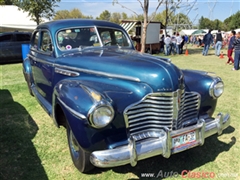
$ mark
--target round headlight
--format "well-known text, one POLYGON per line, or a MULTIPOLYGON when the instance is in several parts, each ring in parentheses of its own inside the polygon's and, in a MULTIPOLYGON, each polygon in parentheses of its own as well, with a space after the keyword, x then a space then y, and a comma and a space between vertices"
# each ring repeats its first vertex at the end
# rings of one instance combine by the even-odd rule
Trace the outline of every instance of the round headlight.
POLYGON ((221 96, 224 90, 224 85, 222 81, 216 81, 218 82, 214 81, 211 85, 210 90, 210 96, 214 97, 212 98, 217 98, 221 96))
POLYGON ((220 97, 222 94, 224 90, 224 84, 222 82, 218 82, 218 83, 214 85, 213 90, 214 96, 216 97, 220 97))
POLYGON ((114 114, 114 112, 112 108, 108 106, 99 106, 101 107, 97 107, 92 113, 92 118, 91 116, 92 124, 95 126, 93 127, 100 128, 105 127, 107 125, 112 121, 114 114))

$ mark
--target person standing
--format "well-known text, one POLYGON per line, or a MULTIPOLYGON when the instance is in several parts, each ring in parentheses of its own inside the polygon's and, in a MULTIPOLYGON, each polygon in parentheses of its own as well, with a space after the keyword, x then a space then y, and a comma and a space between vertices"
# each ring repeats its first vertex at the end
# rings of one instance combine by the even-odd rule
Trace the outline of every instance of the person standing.
MULTIPOLYGON (((180 54, 183 54, 183 47, 185 43, 185 41, 182 41, 180 45, 180 54)), ((184 36, 182 36, 182 39, 184 39, 184 36)))
POLYGON ((222 44, 223 40, 221 30, 218 30, 217 34, 216 32, 215 46, 215 55, 218 56, 220 55, 220 51, 222 47, 222 44))
POLYGON ((238 32, 236 36, 234 43, 233 41, 234 53, 234 68, 231 70, 239 70, 240 53, 240 32, 238 32))
POLYGON ((189 38, 186 34, 184 37, 185 44, 186 43, 187 44, 189 40, 189 38))
POLYGON ((182 54, 180 53, 181 51, 181 42, 185 40, 183 39, 182 38, 179 34, 180 33, 177 33, 176 40, 176 50, 177 54, 182 54))
POLYGON ((175 55, 176 53, 176 48, 177 50, 176 44, 177 40, 176 39, 176 32, 174 32, 171 38, 171 51, 172 55, 175 55))
POLYGON ((160 53, 162 53, 163 52, 164 54, 164 35, 162 35, 159 40, 160 48, 160 53))
POLYGON ((165 54, 166 56, 170 55, 171 51, 171 39, 169 35, 168 34, 164 40, 165 46, 165 54))
POLYGON ((228 62, 227 60, 226 64, 233 63, 234 63, 234 61, 232 57, 233 49, 233 42, 235 41, 236 35, 235 37, 236 33, 235 31, 231 31, 230 37, 228 45, 228 62))
POLYGON ((211 30, 209 30, 207 34, 204 35, 203 39, 204 47, 202 53, 202 55, 207 56, 208 54, 208 52, 210 45, 213 41, 213 37, 211 33, 211 30))

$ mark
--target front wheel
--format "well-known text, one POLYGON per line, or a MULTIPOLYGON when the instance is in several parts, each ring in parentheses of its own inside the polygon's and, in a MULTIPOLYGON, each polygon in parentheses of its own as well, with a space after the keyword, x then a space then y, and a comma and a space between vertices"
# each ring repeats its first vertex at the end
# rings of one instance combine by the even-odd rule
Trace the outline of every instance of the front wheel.
POLYGON ((90 153, 84 151, 78 143, 75 137, 74 136, 72 131, 68 123, 66 123, 67 125, 66 130, 67 128, 67 136, 69 148, 72 160, 75 166, 80 172, 84 173, 89 171, 95 167, 91 164, 89 157, 90 159, 90 153))

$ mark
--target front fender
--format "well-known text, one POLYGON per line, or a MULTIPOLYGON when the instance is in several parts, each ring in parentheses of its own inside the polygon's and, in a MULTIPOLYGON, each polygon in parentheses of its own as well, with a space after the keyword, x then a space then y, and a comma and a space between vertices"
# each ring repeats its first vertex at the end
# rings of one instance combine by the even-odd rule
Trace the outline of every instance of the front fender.
POLYGON ((55 108, 59 105, 63 111, 68 123, 72 130, 74 135, 81 147, 88 151, 110 148, 114 142, 123 142, 127 140, 127 136, 125 123, 123 115, 123 111, 126 106, 141 99, 144 95, 149 93, 153 90, 149 87, 141 83, 123 82, 122 83, 118 80, 109 79, 105 81, 105 84, 98 82, 96 78, 95 81, 88 80, 68 79, 67 80, 63 80, 57 83, 54 89, 53 100, 53 118, 57 126, 56 114, 55 108), (103 128, 99 129, 92 127, 88 120, 88 113, 90 109, 94 106, 95 101, 91 94, 85 88, 93 89, 96 93, 100 94, 102 99, 109 102, 112 106, 114 108, 115 114, 114 118, 110 124, 103 128), (119 90, 122 89, 123 91, 123 85, 126 89, 122 92, 119 90), (137 91, 141 91, 142 88, 142 92, 137 94, 136 90, 137 91))
POLYGON ((211 84, 217 76, 214 74, 208 73, 208 72, 193 70, 183 70, 181 71, 185 74, 184 75, 186 90, 189 91, 193 91, 198 92, 201 96, 201 98, 200 115, 202 114, 206 114, 206 113, 211 117, 213 114, 215 110, 217 103, 217 99, 214 98, 210 96, 209 91, 211 84))

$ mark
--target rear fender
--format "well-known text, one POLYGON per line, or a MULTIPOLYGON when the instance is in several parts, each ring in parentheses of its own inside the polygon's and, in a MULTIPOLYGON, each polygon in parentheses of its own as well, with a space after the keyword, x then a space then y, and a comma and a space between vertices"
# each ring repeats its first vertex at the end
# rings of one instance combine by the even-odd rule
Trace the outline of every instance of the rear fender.
POLYGON ((32 70, 30 62, 30 60, 28 57, 24 59, 23 64, 23 74, 28 86, 29 92, 33 97, 32 89, 31 88, 32 82, 33 84, 32 70))

